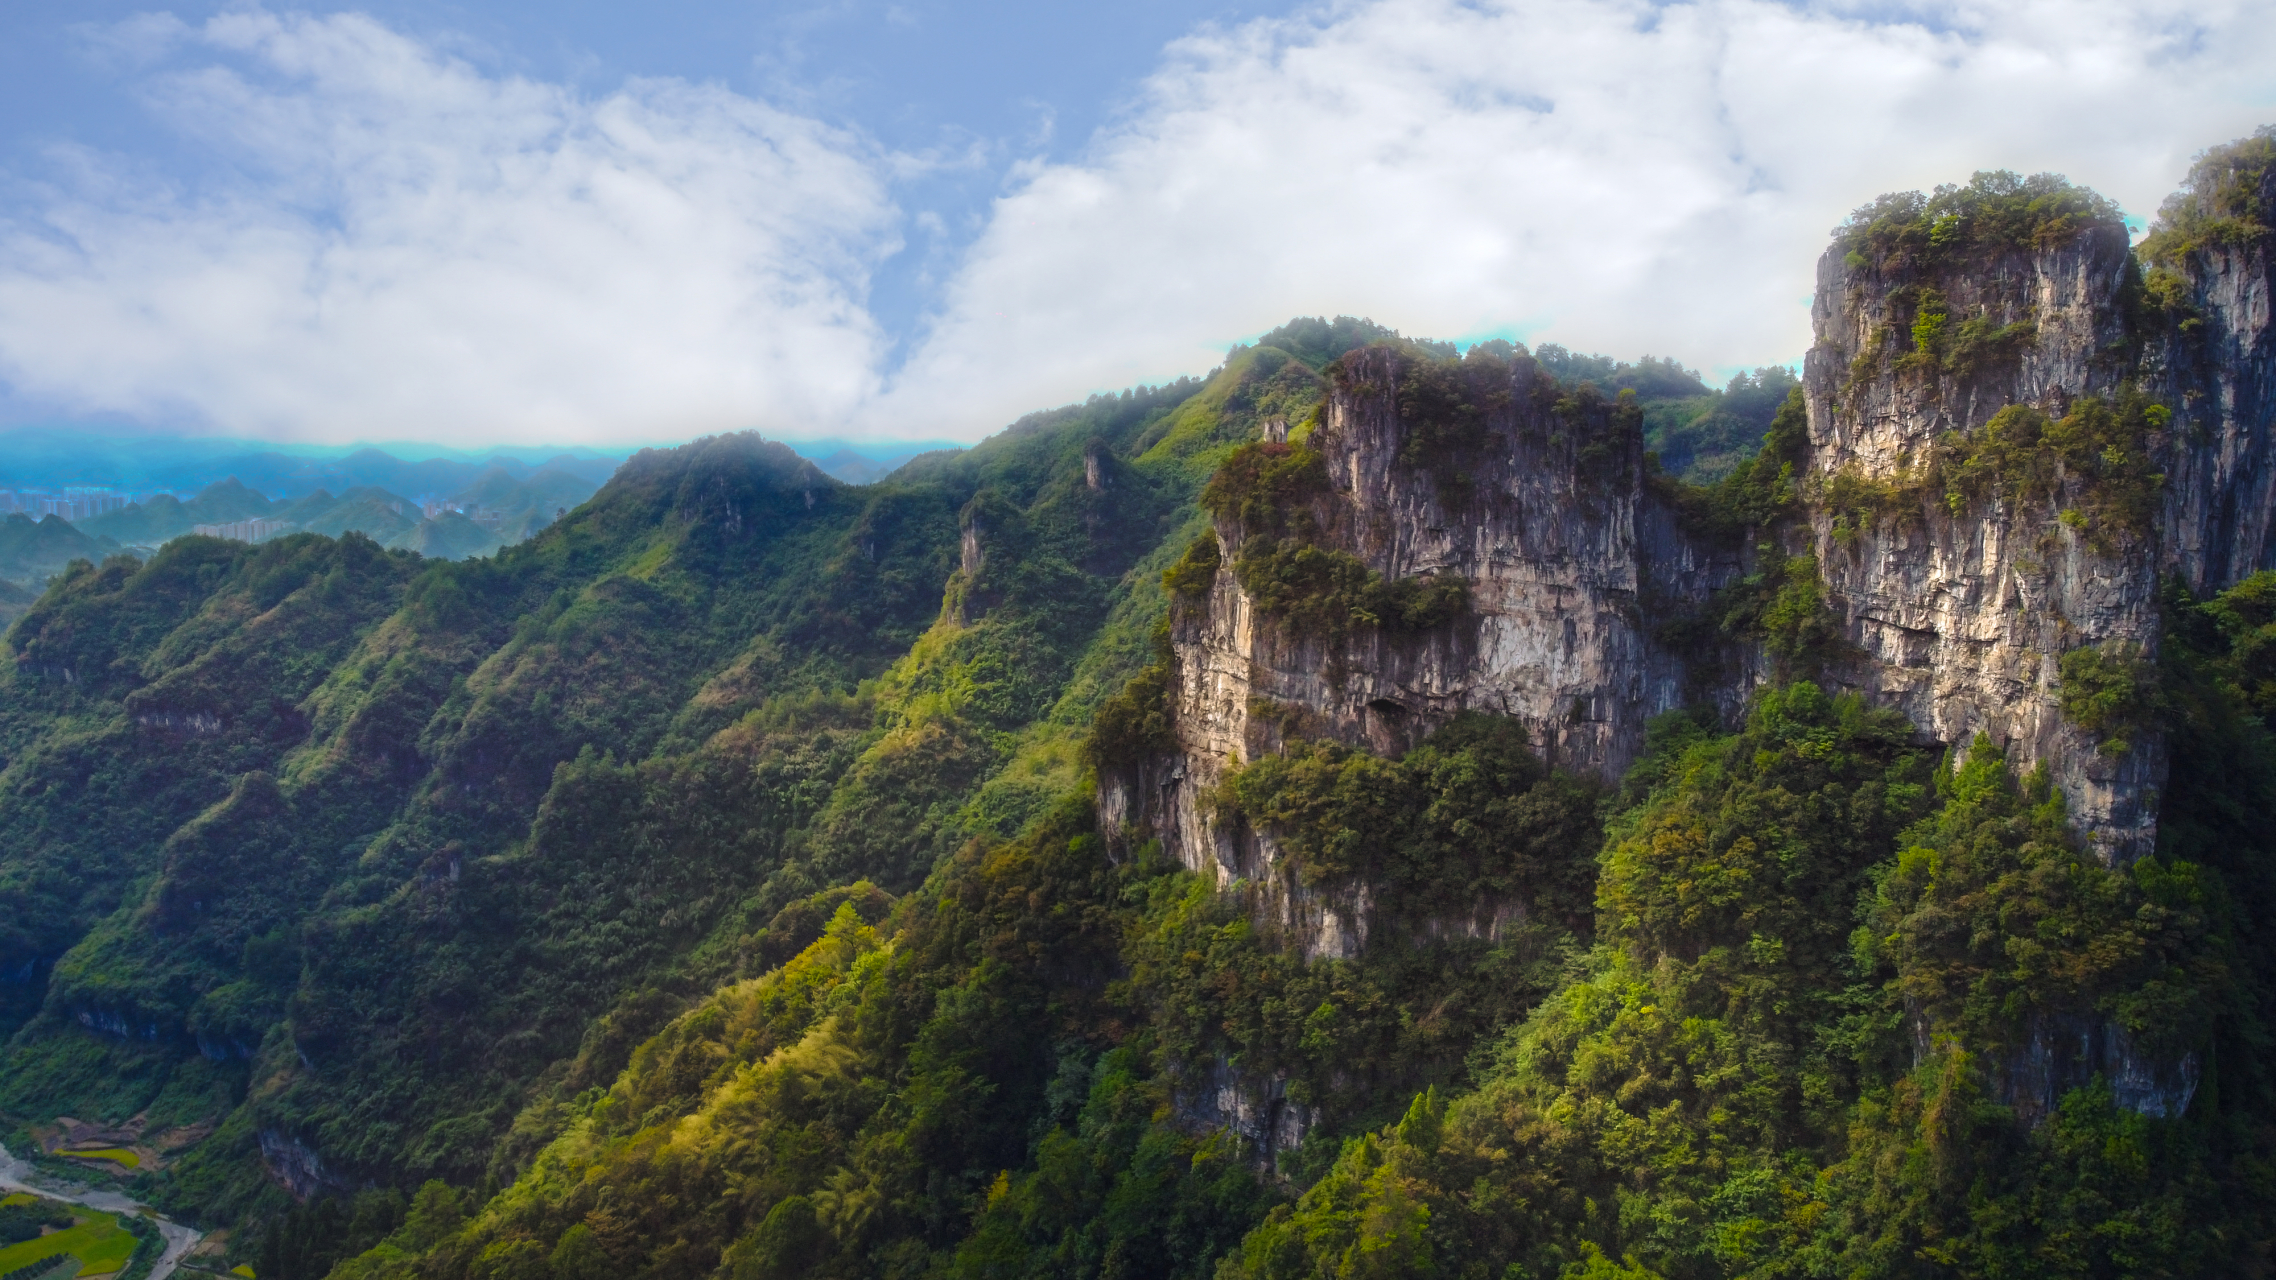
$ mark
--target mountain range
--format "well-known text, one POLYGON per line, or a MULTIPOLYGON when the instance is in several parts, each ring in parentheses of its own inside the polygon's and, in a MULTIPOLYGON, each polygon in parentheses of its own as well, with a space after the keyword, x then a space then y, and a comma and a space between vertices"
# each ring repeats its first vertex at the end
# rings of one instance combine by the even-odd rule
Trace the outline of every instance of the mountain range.
MULTIPOLYGON (((540 449, 471 453, 416 447, 425 456, 407 460, 380 448, 278 450, 239 440, 165 436, 115 437, 82 428, 20 428, 0 435, 0 487, 53 489, 90 485, 135 490, 199 491, 224 479, 233 479, 261 493, 295 499, 322 488, 333 492, 370 486, 421 500, 456 494, 497 475, 523 482, 544 471, 575 477, 597 488, 623 459, 621 454, 540 449)), ((815 458, 822 471, 850 484, 873 483, 921 452, 957 446, 942 443, 868 444, 857 447, 834 439, 794 443, 797 453, 815 458)))
POLYGON ((595 486, 606 480, 622 457, 583 451, 553 452, 536 461, 508 451, 471 456, 424 450, 432 455, 408 461, 378 448, 286 452, 238 440, 185 437, 114 437, 83 429, 23 428, 0 435, 0 486, 58 488, 69 485, 95 485, 138 491, 196 492, 229 477, 263 494, 291 498, 322 488, 376 487, 422 499, 459 492, 493 469, 519 480, 547 468, 579 477, 595 486))
POLYGON ((1862 207, 1821 254, 1809 355, 1710 387, 1674 360, 1419 340, 1353 317, 1295 319, 1193 377, 1032 414, 968 451, 925 453, 860 486, 750 433, 643 451, 524 540, 477 559, 426 558, 357 530, 397 513, 384 486, 299 498, 308 528, 253 545, 196 537, 66 567, 8 630, 0 701, 0 1103, 9 1146, 226 1233, 214 1262, 269 1280, 782 1277, 1649 1277, 2262 1275, 2270 1265, 2276 1120, 2276 834, 2276 441, 2270 440, 2276 131, 2208 151, 2139 246, 2110 202, 2058 178, 1999 173, 1862 207))
MULTIPOLYGON (((384 544, 450 560, 486 555, 528 537, 588 498, 597 486, 580 475, 548 466, 518 477, 503 466, 491 466, 442 501, 430 516, 420 503, 373 485, 351 487, 336 496, 321 487, 294 499, 270 499, 231 476, 210 485, 186 503, 167 493, 71 523, 53 515, 37 521, 20 512, 0 523, 0 580, 25 585, 43 584, 78 559, 97 561, 127 548, 153 549, 203 527, 258 520, 275 521, 278 531, 302 531, 338 536, 356 532, 384 544)), ((12 605, 0 601, 0 617, 13 619, 12 605)), ((420 464, 429 479, 448 473, 420 464)))

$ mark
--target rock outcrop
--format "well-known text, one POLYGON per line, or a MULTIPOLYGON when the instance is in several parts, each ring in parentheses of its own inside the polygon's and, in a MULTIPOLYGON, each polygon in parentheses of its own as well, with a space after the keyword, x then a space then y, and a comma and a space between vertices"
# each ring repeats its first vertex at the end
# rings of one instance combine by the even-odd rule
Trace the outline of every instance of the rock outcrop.
MULTIPOLYGON (((1856 224, 1821 259, 1803 384, 1808 436, 1794 451, 1795 511, 1766 530, 1685 518, 1675 489, 1651 474, 1632 409, 1550 381, 1522 351, 1458 365, 1468 426, 1452 433, 1412 388, 1421 357, 1379 346, 1344 358, 1307 446, 1322 455, 1328 485, 1313 506, 1321 541, 1390 580, 1456 575, 1470 584, 1461 619, 1409 634, 1377 626, 1310 633, 1260 609, 1231 571, 1246 537, 1238 519, 1216 524, 1222 565, 1205 597, 1178 606, 1172 631, 1174 748, 1101 777, 1102 825, 1126 838, 1156 837, 1181 864, 1240 886, 1259 921, 1311 958, 1358 956, 1377 926, 1370 886, 1304 887, 1264 833, 1215 817, 1207 798, 1228 771, 1301 735, 1397 754, 1466 709, 1517 717, 1551 764, 1612 781, 1639 755, 1646 720, 1673 707, 1710 703, 1733 715, 1775 667, 1766 654, 1700 637, 1713 607, 1772 562, 1815 565, 1832 634, 1820 678, 1906 713, 1927 743, 1964 754, 1981 734, 2024 770, 2043 766, 2064 795, 2081 838, 2109 866, 2153 851, 2168 748, 2152 722, 2120 738, 2081 726, 2063 710, 2063 655, 2086 648, 2143 672, 2157 659, 2166 580, 2206 594, 2276 564, 2276 338, 2271 338, 2270 233, 2223 207, 2231 231, 2164 245, 2146 271, 2113 210, 2068 187, 2076 215, 1974 233, 1964 217, 1912 222, 1908 241, 1856 224), (2029 484, 1981 467, 1993 419, 2058 425, 2128 404, 2139 431, 2091 457, 2040 449, 2029 484), (2134 477, 2134 505, 2112 504, 2094 486, 2121 472, 2134 477)), ((2088 1074, 2102 1073, 2136 1111, 2178 1114, 2199 1076, 2195 1059, 2147 1061, 2112 1023, 2076 1019, 2034 1025, 2026 1053, 2000 1070, 2000 1092, 2028 1119, 2088 1074)), ((1481 902, 1470 918, 1426 922, 1426 933, 1493 936, 1523 905, 1481 902)), ((1207 1083, 1264 1138, 1271 1089, 1234 1098, 1220 1068, 1207 1083)), ((2242 207, 2276 209, 2276 166, 2267 167, 2242 207)))
MULTIPOLYGON (((1327 541, 1389 578, 1458 574, 1472 585, 1469 617, 1425 634, 1307 635, 1263 614, 1228 571, 1174 625, 1176 751, 1101 782, 1107 828, 1149 831, 1186 866, 1265 886, 1262 909, 1313 955, 1355 955, 1369 931, 1363 885, 1327 901, 1276 881, 1270 837, 1215 824, 1202 800, 1230 766, 1279 747, 1288 726, 1384 752, 1398 752, 1464 709, 1519 717, 1552 764, 1612 780, 1635 758, 1651 715, 1704 701, 1735 711, 1769 668, 1760 655, 1705 654, 1662 639, 1768 552, 1814 556, 1841 644, 1824 677, 1907 713, 1927 739, 1963 753, 1981 733, 2025 769, 2045 765, 2089 844, 2113 866, 2153 849, 2167 751, 2154 730, 2117 745, 2064 716, 2060 657, 2088 645, 2145 664, 2158 653, 2161 580, 2170 573, 2204 593, 2276 564, 2276 365, 2266 236, 2190 249, 2145 292, 2142 268, 2117 222, 2089 217, 1985 248, 1886 249, 1852 236, 1822 257, 1804 380, 1809 434, 1795 475, 1803 513, 1770 542, 1712 537, 1687 526, 1648 475, 1638 431, 1617 405, 1558 390, 1521 351, 1476 399, 1484 412, 1468 447, 1445 445, 1404 399, 1407 358, 1382 348, 1347 356, 1309 445, 1324 456, 1331 492, 1319 507, 1327 541), (2063 474, 2043 493, 1967 493, 1934 479, 1931 460, 2014 404, 2059 420, 2080 402, 2132 388, 2173 410, 2170 425, 2146 441, 2165 477, 2143 528, 2088 528, 2070 508, 2087 479, 2063 474)), ((1240 554, 1242 530, 1225 520, 1216 529, 1227 565, 1240 554)))
MULTIPOLYGON (((1349 355, 1308 445, 1322 453, 1331 491, 1316 505, 1327 542, 1389 578, 1456 576, 1468 581, 1470 608, 1461 621, 1407 635, 1367 626, 1344 635, 1308 634, 1260 611, 1227 568, 1202 602, 1180 608, 1174 624, 1176 753, 1101 781, 1104 829, 1145 829, 1186 867, 1249 883, 1262 913, 1309 956, 1356 956, 1372 926, 1367 886, 1320 894, 1281 872, 1269 834, 1213 821, 1205 800, 1229 767, 1280 747, 1292 729, 1396 755, 1466 709, 1517 717, 1550 762, 1577 772, 1615 778, 1639 755, 1648 718, 1703 696, 1743 702, 1744 673, 1704 674, 1655 632, 1655 623, 1694 610, 1743 571, 1740 550, 1691 539, 1650 483, 1636 412, 1603 398, 1566 396, 1529 356, 1473 358, 1464 370, 1483 415, 1468 446, 1418 451, 1417 435, 1430 429, 1399 408, 1411 357, 1386 348, 1349 355)), ((1508 919, 1509 904, 1481 903, 1475 918, 1438 923, 1439 930, 1490 936, 1508 919)), ((1218 522, 1224 564, 1239 557, 1244 534, 1236 521, 1218 522)))
POLYGON ((2079 397, 2112 395, 2135 371, 2125 298, 2136 274, 2123 228, 2099 225, 2036 251, 1920 255, 1830 248, 1821 260, 1804 381, 1809 410, 1809 537, 1853 656, 1838 667, 1838 680, 1906 713, 1930 737, 1964 752, 1979 733, 2000 744, 2023 770, 2043 765, 2064 793, 2082 834, 2113 862, 2136 858, 2155 845, 2155 791, 2164 778, 2164 744, 2151 734, 2115 754, 2061 712, 2059 655, 2092 644, 2153 658, 2160 637, 2155 539, 2120 533, 2103 544, 2061 519, 2062 504, 2005 494, 1981 499, 1911 484, 1947 436, 1974 434, 2007 405, 2034 406, 2059 419, 2079 397), (1901 492, 1895 511, 1843 511, 1827 497, 1843 472, 1901 492), (1937 333, 1973 323, 1979 336, 1974 352, 1937 333))
POLYGON ((275 1127, 263 1127, 257 1131, 257 1139, 263 1165, 270 1177, 297 1201, 304 1204, 320 1194, 340 1194, 355 1190, 354 1182, 338 1174, 327 1166, 319 1154, 298 1137, 275 1127))
MULTIPOLYGON (((2176 409, 2178 428, 2167 465, 2166 499, 2160 519, 2160 564, 2202 594, 2233 583, 2259 570, 2276 567, 2276 356, 2276 332, 2271 325, 2271 237, 2265 233, 2241 237, 2204 237, 2204 243, 2158 252, 2167 262, 2151 266, 2137 313, 2146 383, 2155 397, 2176 409)), ((2169 216, 2210 219, 2226 214, 2211 191, 2191 190, 2169 206, 2169 216)), ((2276 165, 2261 172, 2245 203, 2260 210, 2276 210, 2276 165)))

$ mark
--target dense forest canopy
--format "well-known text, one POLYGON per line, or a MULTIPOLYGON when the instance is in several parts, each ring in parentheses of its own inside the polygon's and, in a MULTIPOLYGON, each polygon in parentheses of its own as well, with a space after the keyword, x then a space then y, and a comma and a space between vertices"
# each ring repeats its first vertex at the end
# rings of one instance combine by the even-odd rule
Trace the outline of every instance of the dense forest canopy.
MULTIPOLYGON (((312 532, 253 546, 187 536, 147 558, 80 559, 22 608, 0 674, 0 1105, 13 1152, 42 1152, 73 1122, 134 1157, 136 1194, 212 1228, 259 1279, 794 1276, 1589 1277, 2262 1274, 2276 1193, 2276 1083, 2266 1067, 2276 913, 2274 574, 2203 595, 2169 585, 2157 662, 2063 673, 2124 732, 2162 725, 2176 752, 2157 852, 2113 868, 2080 845, 2059 791, 1987 742, 1943 744, 1831 683, 1815 563, 1773 554, 1700 625, 1762 648, 1765 678, 1742 714, 1669 712, 1623 779, 1557 769, 1513 719, 1473 711, 1393 752, 1310 734, 1297 711, 1207 798, 1218 821, 1270 833, 1307 889, 1367 894, 1380 930, 1356 956, 1308 958, 1268 925, 1254 884, 1205 878, 1098 818, 1098 775, 1163 752, 1179 679, 1170 628, 1231 576, 1280 626, 1392 642, 1460 624, 1462 584, 1385 578, 1323 531, 1322 404, 1357 352, 1390 351, 1416 431, 1454 450, 1482 430, 1494 386, 1526 385, 1646 439, 1651 493, 1715 538, 1759 537, 1825 498, 1795 482, 1805 423, 1789 369, 1740 372, 1718 391, 1671 359, 1614 360, 1498 341, 1464 353, 1342 316, 1294 321, 1234 350, 1211 374, 1034 414, 970 451, 921 455, 878 484, 847 486, 753 434, 640 453, 588 502, 492 559, 456 563, 312 532), (2187 1097, 2098 1074, 2039 1099, 1999 1091, 1995 1071, 2049 1028, 2094 1030, 2191 1069, 2187 1097), (1242 1112, 1232 1078, 1271 1081, 1285 1142, 1242 1112), (1447 930, 1445 919, 1484 899, 1513 904, 1490 930, 1447 930)), ((2006 246, 2106 212, 2072 190, 1998 177, 1860 211, 1849 252, 1941 252, 1943 218, 2006 246)), ((2205 217, 2258 216, 2208 185, 2205 217)))

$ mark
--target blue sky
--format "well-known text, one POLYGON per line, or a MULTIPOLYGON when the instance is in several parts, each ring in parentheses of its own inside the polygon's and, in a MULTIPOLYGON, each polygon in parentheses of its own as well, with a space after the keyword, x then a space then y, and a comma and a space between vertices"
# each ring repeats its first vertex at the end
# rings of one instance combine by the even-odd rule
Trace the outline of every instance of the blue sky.
MULTIPOLYGON (((382 0, 350 8, 492 69, 604 92, 631 77, 671 77, 715 83, 859 130, 894 151, 955 156, 961 161, 914 176, 898 190, 913 218, 933 213, 943 229, 918 233, 909 248, 885 261, 872 285, 869 305, 897 338, 912 333, 928 302, 923 277, 976 233, 1012 162, 1071 158, 1153 70, 1166 43, 1204 23, 1230 23, 1288 6, 1170 0, 1138 5, 1086 5, 1007 0, 761 4, 445 3, 428 0, 382 0)), ((17 174, 39 171, 41 153, 63 140, 137 156, 182 180, 194 181, 208 158, 167 134, 132 96, 134 75, 89 50, 88 29, 162 9, 192 23, 246 4, 155 5, 114 0, 13 0, 0 26, 0 121, 7 121, 0 162, 17 174)))
POLYGON ((388 0, 354 7, 15 1, 0 16, 0 425, 77 423, 301 441, 640 444, 750 426, 784 438, 973 439, 1028 409, 1209 367, 1228 344, 1300 313, 1354 313, 1428 336, 1512 336, 1628 355, 1668 354, 1714 373, 1801 355, 1815 257, 1840 216, 1879 193, 1998 167, 2066 172, 2148 218, 2197 150, 2276 118, 2276 20, 2265 5, 2114 0, 1904 6, 1723 0, 1664 6, 1626 0, 1340 0, 1332 5, 943 3, 647 6, 388 0))

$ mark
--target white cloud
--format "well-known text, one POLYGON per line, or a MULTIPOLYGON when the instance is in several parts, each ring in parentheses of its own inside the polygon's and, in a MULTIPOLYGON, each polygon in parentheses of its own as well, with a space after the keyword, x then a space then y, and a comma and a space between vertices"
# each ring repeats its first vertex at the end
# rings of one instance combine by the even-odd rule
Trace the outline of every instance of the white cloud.
POLYGON ((160 183, 98 156, 68 156, 71 177, 29 218, 0 227, 0 370, 23 393, 73 407, 294 439, 419 438, 489 442, 667 439, 749 424, 786 431, 840 418, 873 392, 882 338, 861 305, 871 267, 897 244, 897 218, 877 161, 856 138, 718 89, 640 81, 599 99, 529 80, 490 78, 357 16, 314 18, 246 12, 192 30, 145 22, 126 34, 143 50, 160 34, 188 44, 195 66, 148 82, 154 112, 219 151, 214 178, 188 190, 160 183))
POLYGON ((105 57, 138 71, 156 113, 216 158, 195 184, 171 184, 102 154, 58 154, 51 184, 0 225, 0 373, 23 395, 96 411, 301 439, 434 438, 448 442, 657 440, 746 425, 789 436, 976 437, 1028 409, 1210 366, 1228 343, 1300 313, 1363 314, 1413 333, 1456 338, 1505 331, 1623 355, 1668 354, 1711 369, 1791 359, 1805 346, 1813 262, 1834 223, 1879 192, 1960 180, 1979 167, 2062 171, 2148 216, 2200 149, 2276 116, 2276 5, 2105 0, 1889 4, 1604 0, 1352 0, 1288 17, 1204 30, 1171 46, 1142 97, 1074 162, 1019 166, 979 237, 942 277, 936 313, 900 371, 884 372, 891 341, 863 307, 871 271, 909 234, 942 229, 895 210, 893 187, 980 153, 913 157, 718 88, 648 80, 605 96, 482 72, 360 18, 235 13, 194 28, 156 18, 108 31, 105 57))
POLYGON ((1363 314, 1416 334, 1456 338, 1506 330, 1627 356, 1654 352, 1712 368, 1792 360, 1806 347, 1814 259, 1846 212, 1881 192, 1964 180, 1977 168, 2064 171, 2146 216, 2175 184, 2195 149, 2240 135, 2276 111, 2276 6, 2234 3, 2186 6, 2118 0, 1913 6, 1906 21, 1756 0, 1657 5, 1621 0, 1380 0, 1196 35, 1173 46, 1139 110, 1079 163, 1034 168, 1006 198, 947 294, 934 331, 887 400, 953 405, 977 428, 1043 402, 1210 365, 1228 338, 1258 332, 1296 313, 1363 314))

